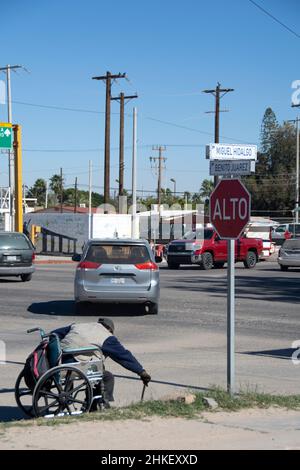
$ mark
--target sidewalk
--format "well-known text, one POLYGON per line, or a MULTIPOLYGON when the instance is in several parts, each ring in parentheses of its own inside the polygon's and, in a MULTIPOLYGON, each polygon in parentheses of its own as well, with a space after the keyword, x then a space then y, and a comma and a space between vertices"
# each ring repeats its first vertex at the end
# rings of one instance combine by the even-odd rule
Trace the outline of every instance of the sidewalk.
POLYGON ((50 425, 48 420, 45 426, 8 427, 0 428, 0 449, 83 449, 112 450, 117 449, 124 450, 153 449, 151 450, 210 449, 300 449, 300 411, 287 410, 275 407, 267 409, 250 409, 237 412, 204 412, 198 419, 166 418, 153 417, 141 420, 134 420, 106 421, 102 420, 87 422, 76 420, 72 424, 50 425))

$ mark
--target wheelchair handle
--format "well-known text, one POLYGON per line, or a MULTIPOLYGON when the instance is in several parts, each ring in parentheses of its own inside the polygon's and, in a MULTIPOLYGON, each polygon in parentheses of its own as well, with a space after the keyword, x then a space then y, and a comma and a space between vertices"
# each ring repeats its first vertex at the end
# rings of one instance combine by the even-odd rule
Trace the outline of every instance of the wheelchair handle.
POLYGON ((37 331, 39 331, 42 337, 46 336, 45 335, 45 331, 41 328, 35 327, 37 328, 34 328, 27 330, 27 333, 31 333, 37 331))

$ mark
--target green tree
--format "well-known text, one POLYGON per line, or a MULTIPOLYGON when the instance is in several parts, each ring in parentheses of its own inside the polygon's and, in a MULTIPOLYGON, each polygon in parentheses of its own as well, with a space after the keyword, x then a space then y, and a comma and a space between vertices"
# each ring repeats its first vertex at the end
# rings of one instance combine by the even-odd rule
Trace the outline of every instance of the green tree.
POLYGON ((28 193, 29 197, 37 198, 37 206, 41 206, 45 204, 46 192, 46 182, 43 178, 38 178, 35 182, 33 186, 29 188, 28 193))
POLYGON ((271 147, 274 134, 278 128, 278 123, 274 112, 270 106, 265 111, 262 121, 261 127, 260 142, 260 149, 262 154, 267 154, 271 147))
POLYGON ((60 202, 61 197, 61 187, 65 186, 64 185, 64 178, 57 174, 54 174, 50 179, 50 189, 53 191, 57 198, 60 203, 61 201, 60 202))
POLYGON ((205 199, 209 198, 214 188, 214 184, 212 180, 206 179, 204 179, 202 183, 201 187, 199 191, 200 197, 205 198, 205 199))

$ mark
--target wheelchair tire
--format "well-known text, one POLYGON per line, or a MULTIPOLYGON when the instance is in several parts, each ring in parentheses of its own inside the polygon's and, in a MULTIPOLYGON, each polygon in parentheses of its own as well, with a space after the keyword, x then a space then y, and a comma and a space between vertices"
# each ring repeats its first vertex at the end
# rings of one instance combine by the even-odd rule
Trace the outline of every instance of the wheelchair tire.
POLYGON ((32 402, 32 397, 33 393, 26 385, 24 379, 24 374, 23 370, 22 370, 19 375, 16 382, 15 387, 15 399, 18 406, 25 414, 26 415, 30 417, 34 417, 33 407, 32 402))
POLYGON ((53 368, 48 371, 40 378, 35 387, 33 394, 33 412, 35 417, 79 414, 89 411, 92 401, 93 394, 91 385, 86 375, 81 370, 74 366, 61 365, 53 368))

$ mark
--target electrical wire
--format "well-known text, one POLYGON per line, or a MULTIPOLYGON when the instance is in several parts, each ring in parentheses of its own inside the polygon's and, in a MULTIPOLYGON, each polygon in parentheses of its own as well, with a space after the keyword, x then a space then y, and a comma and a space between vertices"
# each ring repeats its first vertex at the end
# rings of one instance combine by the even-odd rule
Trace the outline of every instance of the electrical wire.
POLYGON ((291 33, 298 38, 300 38, 300 35, 293 30, 284 23, 277 18, 262 7, 253 0, 249 0, 249 2, 253 4, 255 6, 265 14, 271 18, 280 25, 291 33))

